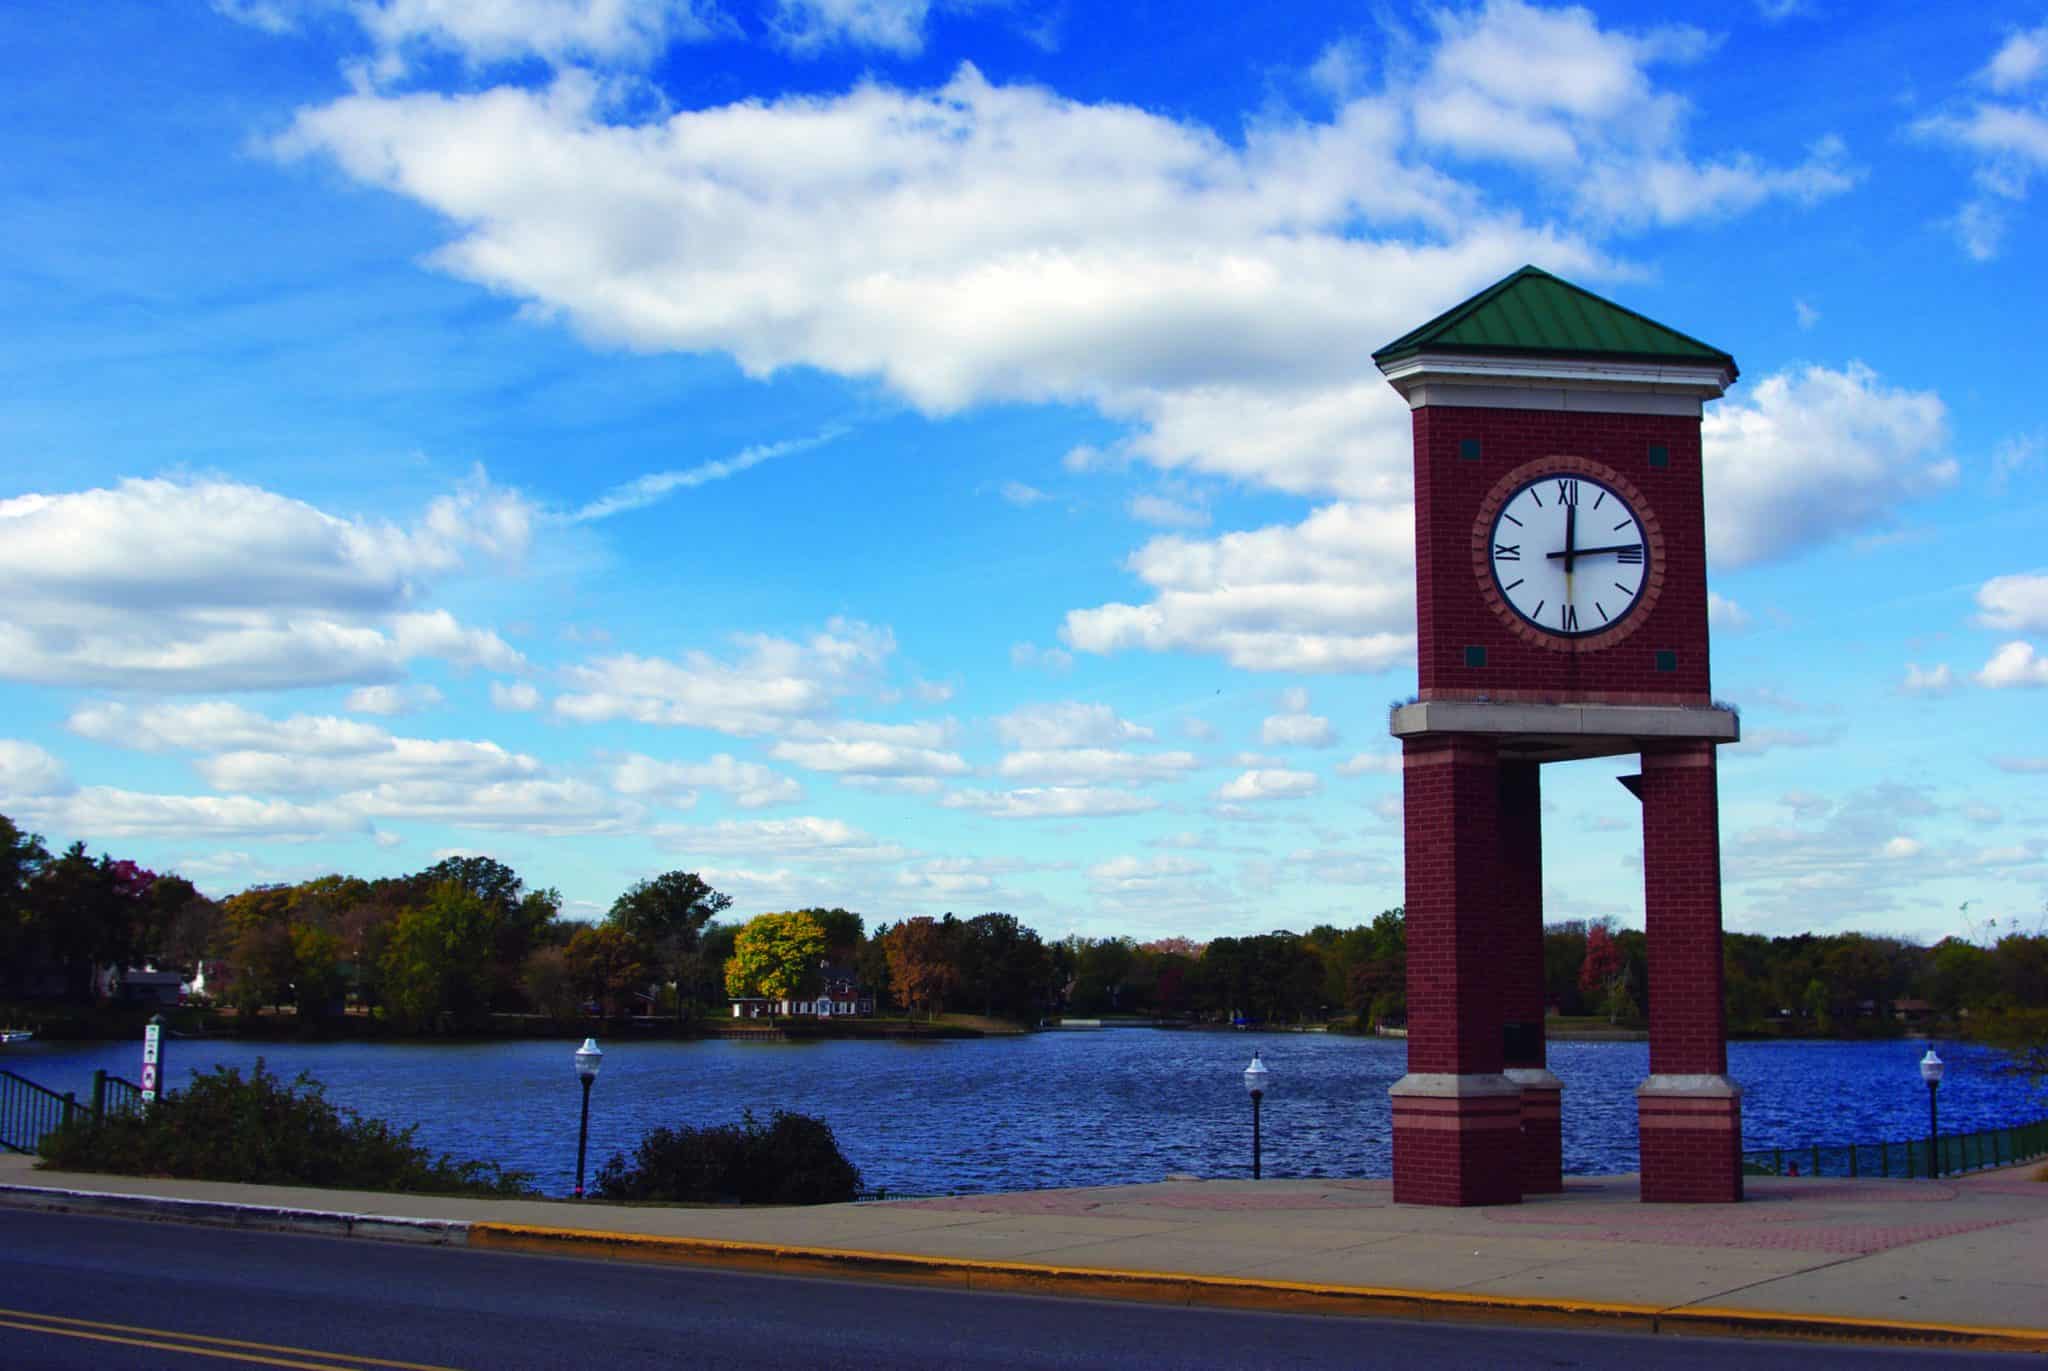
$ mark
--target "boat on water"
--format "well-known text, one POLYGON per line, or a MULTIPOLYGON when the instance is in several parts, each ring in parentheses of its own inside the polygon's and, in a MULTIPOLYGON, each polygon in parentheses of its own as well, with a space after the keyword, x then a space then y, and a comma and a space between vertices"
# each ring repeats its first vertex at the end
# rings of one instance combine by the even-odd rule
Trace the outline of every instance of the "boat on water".
POLYGON ((27 1029, 6 1029, 0 1031, 0 1045, 6 1045, 33 1040, 34 1031, 27 1029))

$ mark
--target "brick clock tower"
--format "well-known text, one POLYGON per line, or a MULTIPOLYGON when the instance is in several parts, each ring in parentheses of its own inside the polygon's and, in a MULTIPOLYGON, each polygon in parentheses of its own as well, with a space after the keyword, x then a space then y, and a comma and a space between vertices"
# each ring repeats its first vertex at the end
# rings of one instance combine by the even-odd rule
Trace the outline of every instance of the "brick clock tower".
POLYGON ((1392 1087, 1395 1201, 1447 1205, 1495 1204, 1562 1189, 1561 1082, 1546 1069, 1540 768, 1550 762, 1639 753, 1641 773, 1623 780, 1640 801, 1649 966, 1650 1076, 1636 1089, 1643 1201, 1740 1200, 1740 1088, 1725 1075, 1716 748, 1739 737, 1735 715, 1711 703, 1700 418, 1738 376, 1732 356, 1528 266, 1375 353, 1374 360, 1413 411, 1419 683, 1417 702, 1393 710, 1391 730, 1403 742, 1409 1015, 1408 1073, 1392 1087))

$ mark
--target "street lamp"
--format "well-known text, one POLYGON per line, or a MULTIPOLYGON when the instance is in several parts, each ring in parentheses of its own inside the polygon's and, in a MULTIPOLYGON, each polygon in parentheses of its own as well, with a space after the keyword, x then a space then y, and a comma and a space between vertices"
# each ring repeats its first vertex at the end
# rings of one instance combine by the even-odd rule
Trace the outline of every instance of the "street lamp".
POLYGON ((1920 1074, 1928 1089, 1930 1116, 1930 1134, 1928 1172, 1930 1178, 1938 1177, 1940 1168, 1937 1092, 1945 1069, 1945 1065, 1931 1046, 1919 1063, 1920 1074))
POLYGON ((593 1037, 587 1037, 582 1045, 573 1054, 574 1067, 582 1088, 582 1100, 576 1174, 575 1197, 581 1199, 584 1194, 584 1181, 589 1112, 590 1092, 601 1065, 603 1054, 593 1037))
POLYGON ((1252 1103, 1252 1170, 1254 1179, 1261 1178, 1261 1137, 1260 1118, 1261 1104, 1269 1072, 1256 1052, 1254 1058, 1244 1072, 1244 1080, 1252 1103))

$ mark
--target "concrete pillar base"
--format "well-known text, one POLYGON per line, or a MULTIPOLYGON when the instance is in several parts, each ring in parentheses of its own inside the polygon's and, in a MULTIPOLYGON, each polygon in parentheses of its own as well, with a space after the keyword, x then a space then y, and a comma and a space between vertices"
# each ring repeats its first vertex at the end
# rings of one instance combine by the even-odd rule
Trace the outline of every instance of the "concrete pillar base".
POLYGON ((1394 1199, 1396 1203, 1453 1206, 1519 1203, 1521 1194, 1519 1163, 1522 1088, 1501 1074, 1458 1075, 1411 1072, 1391 1087, 1394 1139, 1394 1199))
POLYGON ((1743 1199, 1741 1156, 1741 1087, 1725 1075, 1651 1075, 1637 1089, 1642 1201, 1652 1203, 1733 1203, 1743 1199))
POLYGON ((1520 1126, 1519 1163, 1520 1189, 1523 1194, 1560 1193, 1563 1189, 1561 1120, 1561 1081, 1546 1068, 1510 1068, 1504 1074, 1520 1090, 1520 1126))

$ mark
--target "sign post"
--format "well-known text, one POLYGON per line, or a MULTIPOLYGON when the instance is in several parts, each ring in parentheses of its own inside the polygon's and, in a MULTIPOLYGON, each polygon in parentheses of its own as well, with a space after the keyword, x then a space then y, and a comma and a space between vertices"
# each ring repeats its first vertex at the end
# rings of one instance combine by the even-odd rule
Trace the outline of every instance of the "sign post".
POLYGON ((145 1109, 159 1100, 161 1074, 163 1069, 162 1052, 163 1016, 159 1014, 152 1016, 146 1028, 141 1076, 141 1096, 145 1109))

